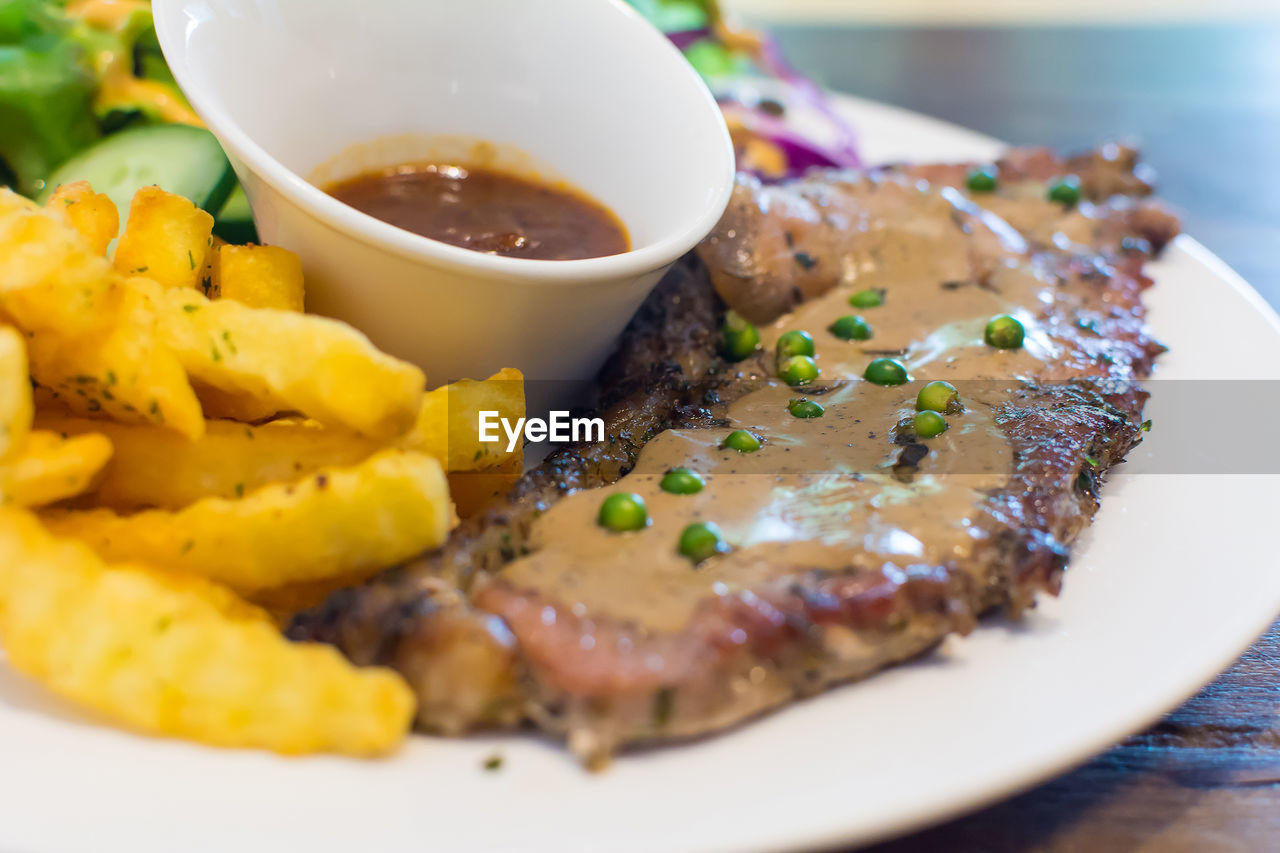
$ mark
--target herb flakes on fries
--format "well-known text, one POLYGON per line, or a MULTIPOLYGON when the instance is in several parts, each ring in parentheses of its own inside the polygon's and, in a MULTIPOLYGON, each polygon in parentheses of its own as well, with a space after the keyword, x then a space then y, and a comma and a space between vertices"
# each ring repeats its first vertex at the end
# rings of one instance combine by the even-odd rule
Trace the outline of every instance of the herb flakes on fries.
MULTIPOLYGON (((207 420, 202 437, 191 441, 171 431, 144 425, 127 425, 46 413, 36 419, 39 428, 73 436, 99 431, 114 445, 114 455, 91 493, 93 505, 128 512, 151 508, 176 510, 208 497, 236 498, 272 483, 291 481, 328 468, 356 465, 387 445, 338 427, 329 427, 304 418, 282 418, 258 425, 227 420, 207 420)), ((522 447, 507 453, 504 445, 478 442, 477 412, 490 409, 513 422, 524 416, 523 386, 520 371, 505 369, 486 380, 457 382, 425 394, 413 429, 395 441, 393 446, 434 456, 445 467, 454 483, 461 479, 485 482, 489 494, 523 471, 522 447)))
POLYGON ((113 266, 121 274, 127 276, 143 275, 164 287, 194 289, 198 287, 207 255, 212 245, 213 217, 186 199, 155 187, 142 187, 133 198, 125 231, 121 236, 113 260, 113 266))
POLYGON ((378 442, 341 429, 328 428, 314 421, 286 419, 255 425, 228 420, 208 420, 203 437, 191 441, 169 430, 147 426, 127 425, 44 413, 36 419, 38 428, 70 435, 98 432, 110 439, 115 453, 91 493, 92 505, 125 513, 152 508, 176 511, 209 497, 231 499, 255 492, 270 484, 297 480, 327 468, 352 466, 366 459, 382 448, 378 442))
POLYGON ((302 314, 303 284, 298 258, 275 247, 212 245, 208 215, 184 199, 153 187, 137 193, 124 235, 113 202, 82 181, 54 189, 44 208, 0 188, 0 644, 13 666, 53 691, 134 731, 292 754, 327 752, 363 756, 387 753, 405 738, 414 716, 414 696, 401 677, 388 670, 356 668, 330 647, 287 642, 270 614, 242 596, 282 609, 308 602, 441 543, 456 522, 454 494, 471 509, 522 470, 522 452, 478 443, 477 416, 482 408, 516 420, 524 414, 523 380, 517 370, 424 392, 425 378, 417 368, 381 353, 362 334, 336 321, 302 314))
POLYGON ((194 290, 161 290, 144 279, 132 279, 131 283, 147 292, 157 302, 162 333, 191 378, 223 392, 263 403, 276 411, 296 411, 325 423, 340 425, 377 438, 390 438, 405 432, 414 423, 426 380, 419 369, 377 351, 364 335, 337 321, 290 311, 252 308, 232 300, 210 300, 194 290))
POLYGON ((149 298, 115 279, 105 259, 94 256, 81 235, 52 213, 16 197, 7 190, 0 190, 0 312, 25 334, 32 378, 72 413, 106 416, 126 422, 162 424, 192 438, 199 435, 204 425, 199 403, 175 354, 159 340, 156 310, 149 298))
POLYGON ((0 315, 25 331, 49 331, 72 335, 98 329, 104 324, 100 303, 109 287, 110 266, 106 259, 94 253, 79 232, 57 216, 7 189, 0 188, 0 315))
POLYGON ((443 471, 438 461, 424 454, 390 449, 350 468, 328 469, 298 481, 268 485, 239 499, 207 498, 178 511, 150 510, 123 517, 108 509, 48 511, 42 518, 52 532, 80 539, 109 561, 159 565, 220 581, 244 592, 333 577, 365 574, 393 565, 441 543, 452 525, 452 508, 443 471))
POLYGON ((84 238, 92 254, 105 256, 111 243, 117 236, 119 229, 119 214, 115 205, 107 195, 93 192, 89 182, 81 181, 59 186, 46 203, 46 207, 56 215, 60 213, 71 227, 84 238))
POLYGON ((204 419, 200 404, 177 355, 158 337, 156 308, 145 295, 119 282, 111 282, 98 307, 104 324, 99 328, 76 335, 54 330, 30 330, 28 344, 33 378, 61 405, 74 414, 109 417, 127 423, 144 423, 167 427, 190 439, 203 435, 204 419))

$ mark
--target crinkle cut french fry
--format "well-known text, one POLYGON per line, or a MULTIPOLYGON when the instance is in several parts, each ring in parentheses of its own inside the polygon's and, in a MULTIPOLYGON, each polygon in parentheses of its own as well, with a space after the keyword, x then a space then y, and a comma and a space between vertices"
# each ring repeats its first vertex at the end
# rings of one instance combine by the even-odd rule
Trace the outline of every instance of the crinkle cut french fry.
MULTIPOLYGON (((94 505, 125 513, 150 508, 178 510, 207 497, 234 498, 273 483, 290 481, 327 468, 355 465, 384 447, 381 443, 350 431, 299 418, 289 418, 256 425, 225 420, 208 420, 203 437, 191 440, 169 430, 143 425, 124 425, 92 419, 70 417, 45 411, 37 419, 38 428, 70 435, 101 433, 110 439, 115 453, 97 484, 92 495, 94 505)), ((451 489, 460 514, 467 515, 494 494, 507 488, 523 471, 522 452, 507 453, 503 445, 484 445, 486 453, 477 453, 474 439, 463 449, 447 435, 446 420, 455 434, 475 433, 478 409, 492 407, 504 417, 517 418, 523 415, 523 392, 519 371, 505 370, 485 381, 461 383, 462 393, 452 394, 447 387, 426 394, 416 428, 395 443, 398 447, 434 455, 451 474, 451 489)))
POLYGON ((119 228, 119 214, 116 206, 106 194, 94 193, 88 181, 80 181, 72 183, 60 185, 46 202, 46 209, 64 217, 70 226, 82 236, 90 250, 96 255, 105 256, 112 240, 116 238, 119 228))
POLYGON ((311 421, 287 420, 255 426, 223 420, 208 420, 204 437, 191 441, 173 432, 149 426, 123 425, 88 419, 42 414, 36 419, 39 428, 70 435, 100 432, 110 438, 115 453, 92 493, 93 504, 125 513, 147 508, 177 510, 209 497, 234 498, 274 483, 289 482, 327 468, 355 465, 380 449, 379 443, 344 430, 329 429, 311 421))
POLYGON ((265 614, 212 582, 133 566, 107 566, 83 544, 52 538, 29 513, 0 507, 0 640, 12 666, 60 695, 143 733, 186 738, 218 746, 265 749, 287 754, 334 752, 362 756, 389 752, 406 737, 414 712, 414 695, 399 676, 387 670, 355 668, 330 646, 289 643, 265 614))
POLYGON ((426 380, 417 368, 379 352, 362 334, 336 321, 285 311, 249 308, 231 300, 209 300, 193 287, 164 288, 148 278, 114 279, 104 259, 91 255, 80 235, 47 211, 0 192, 0 312, 33 337, 27 346, 34 378, 62 396, 75 413, 109 416, 122 421, 164 423, 186 435, 197 436, 203 423, 190 379, 247 402, 245 407, 259 411, 297 411, 321 421, 380 438, 395 438, 413 426, 426 380), (129 356, 134 367, 129 376, 147 381, 109 388, 125 371, 106 356, 129 356), (75 369, 88 357, 91 369, 75 369), (140 393, 121 398, 128 389, 140 393), (94 387, 64 387, 69 383, 94 387))
POLYGON ((510 464, 510 457, 517 457, 516 468, 522 467, 523 443, 517 443, 516 450, 507 453, 505 440, 490 443, 479 441, 479 412, 491 411, 513 423, 525 415, 525 399, 522 374, 518 369, 506 368, 484 380, 461 380, 426 393, 413 430, 400 444, 410 449, 420 450, 441 459, 448 472, 483 470, 510 464))
POLYGON ((0 326, 0 461, 12 455, 24 442, 31 428, 34 408, 25 346, 21 334, 9 327, 0 326))
POLYGON ((84 239, 57 216, 24 200, 15 201, 7 190, 0 190, 0 313, 25 334, 31 376, 73 412, 114 418, 127 422, 161 423, 190 436, 199 435, 204 425, 198 401, 176 356, 158 338, 156 309, 146 294, 115 279, 106 260, 90 253, 84 239))
POLYGON ((212 387, 196 380, 192 384, 206 417, 212 419, 226 419, 251 424, 267 422, 283 414, 279 404, 266 398, 255 398, 212 387))
POLYGON ((231 300, 210 300, 196 291, 161 290, 139 278, 130 282, 151 295, 160 309, 160 329, 193 381, 262 405, 264 410, 295 411, 326 424, 342 426, 376 438, 393 438, 409 431, 418 412, 426 381, 420 369, 378 351, 363 334, 341 323, 325 318, 288 311, 250 308, 231 300))
POLYGON ((95 433, 64 437, 56 433, 35 429, 28 434, 23 443, 0 469, 0 492, 6 502, 28 507, 43 506, 78 496, 89 490, 95 478, 111 458, 113 445, 105 436, 95 433))
POLYGON ((109 510, 53 510, 41 516, 51 531, 83 540, 109 561, 157 565, 223 582, 239 590, 250 591, 371 572, 393 565, 442 542, 454 520, 446 479, 438 461, 423 454, 392 449, 381 452, 355 466, 326 470, 296 482, 269 485, 238 500, 208 498, 179 511, 150 510, 123 517, 109 510))
MULTIPOLYGON (((477 513, 498 496, 507 492, 520 478, 523 473, 523 461, 520 454, 512 453, 507 456, 505 460, 490 468, 454 471, 447 475, 451 497, 460 518, 467 518, 477 513)), ((502 457, 487 457, 492 460, 502 457)))
POLYGON ((280 247, 256 245, 228 245, 219 248, 214 269, 214 287, 220 298, 235 300, 251 307, 280 309, 301 312, 304 307, 304 285, 301 261, 296 254, 280 247))
POLYGON ((155 187, 142 187, 133 197, 125 229, 118 242, 113 261, 114 268, 123 276, 144 276, 166 288, 195 289, 199 287, 206 256, 211 247, 213 217, 185 198, 155 187))
POLYGON ((204 433, 204 419, 200 404, 177 356, 160 338, 154 304, 144 293, 124 282, 113 281, 97 307, 104 324, 99 328, 71 335, 52 329, 31 330, 27 341, 32 377, 73 414, 107 417, 126 423, 148 423, 163 426, 193 439, 204 433))
POLYGON ((106 259, 93 253, 83 238, 60 218, 5 188, 0 188, 0 313, 26 332, 50 330, 69 337, 103 328, 102 303, 109 290, 111 270, 106 259))

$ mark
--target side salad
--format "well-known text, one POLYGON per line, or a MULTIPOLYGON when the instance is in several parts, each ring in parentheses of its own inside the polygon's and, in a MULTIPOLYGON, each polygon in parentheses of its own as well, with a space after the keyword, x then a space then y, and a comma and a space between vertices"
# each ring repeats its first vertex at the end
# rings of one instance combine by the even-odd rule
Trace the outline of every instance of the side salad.
POLYGON ((821 88, 787 64, 774 40, 767 34, 741 29, 727 20, 715 0, 626 0, 672 40, 716 94, 735 144, 739 168, 770 180, 793 176, 813 167, 858 168, 861 164, 853 128, 835 111, 821 88), (809 134, 798 133, 786 120, 788 111, 801 109, 822 123, 809 134))
POLYGON ((189 198, 215 216, 215 234, 233 243, 256 240, 249 206, 224 153, 180 91, 164 59, 156 37, 149 0, 0 0, 0 182, 42 202, 60 184, 87 179, 116 203, 123 223, 135 190, 154 183, 189 198))

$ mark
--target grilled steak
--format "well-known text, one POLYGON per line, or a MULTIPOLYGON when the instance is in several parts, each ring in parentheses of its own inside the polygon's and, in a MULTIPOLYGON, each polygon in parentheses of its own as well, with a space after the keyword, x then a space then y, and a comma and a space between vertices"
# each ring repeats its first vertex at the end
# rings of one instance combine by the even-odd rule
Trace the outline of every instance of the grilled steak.
POLYGON ((560 450, 521 480, 506 498, 460 526, 444 547, 296 617, 289 636, 333 643, 359 664, 389 664, 404 673, 419 693, 421 726, 446 733, 529 722, 566 736, 574 753, 596 761, 625 743, 705 733, 925 651, 994 606, 1019 614, 1040 591, 1056 592, 1071 544, 1096 510, 1100 479, 1139 439, 1144 393, 1135 386, 1161 350, 1143 324, 1141 263, 1176 234, 1178 222, 1145 198, 1151 190, 1131 151, 1113 146, 1064 162, 1040 150, 1011 152, 1000 164, 997 193, 964 193, 968 165, 894 167, 868 173, 822 172, 771 187, 744 176, 718 229, 662 283, 633 322, 600 381, 607 440, 560 450), (777 379, 772 346, 794 328, 813 333, 823 377, 801 390, 777 379), (948 413, 949 430, 928 440, 914 433, 914 397, 925 380, 945 379, 958 386, 964 411, 948 413), (594 520, 606 485, 644 495, 653 523, 643 531, 621 534, 601 529, 594 520), (761 324, 762 351, 733 365, 716 355, 717 330, 726 304, 761 324), (698 564, 676 552, 682 527, 695 519, 719 524, 731 549, 698 564), (873 329, 870 340, 841 340, 825 330, 864 288, 883 293, 883 306, 859 309, 873 329), (1015 314, 1027 328, 1024 346, 1006 351, 983 343, 984 324, 995 314, 1015 314), (858 378, 876 356, 893 356, 912 373, 909 384, 885 387, 858 378), (693 495, 666 494, 658 481, 674 465, 704 473, 707 488, 693 495), (1045 181, 1071 171, 1080 177, 1083 200, 1071 207, 1045 199, 1045 181), (727 431, 749 428, 764 439, 760 452, 745 454, 720 446, 727 431), (788 401, 802 396, 825 407, 819 418, 792 417, 788 401))

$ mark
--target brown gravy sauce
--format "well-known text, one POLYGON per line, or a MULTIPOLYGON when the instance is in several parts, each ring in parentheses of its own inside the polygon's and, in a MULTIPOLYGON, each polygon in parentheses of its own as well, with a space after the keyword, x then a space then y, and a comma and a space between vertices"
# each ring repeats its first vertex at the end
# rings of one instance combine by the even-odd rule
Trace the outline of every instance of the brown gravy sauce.
MULTIPOLYGON (((983 344, 983 329, 990 316, 1005 312, 1030 318, 1054 285, 1012 250, 986 286, 973 284, 969 241, 952 220, 952 206, 939 193, 905 186, 903 211, 887 220, 858 223, 840 285, 760 330, 764 349, 771 352, 782 332, 802 328, 814 336, 822 380, 847 379, 819 396, 775 382, 739 399, 729 408, 729 428, 666 431, 647 445, 635 470, 611 488, 577 493, 551 507, 534 525, 531 554, 510 564, 502 574, 508 581, 655 631, 678 631, 707 596, 753 587, 803 569, 944 562, 982 546, 983 532, 971 524, 987 491, 1007 485, 1013 466, 1011 448, 994 423, 993 407, 1010 397, 1016 377, 1040 373, 1059 356, 1060 346, 1029 323, 1027 344, 1019 351, 996 350, 983 344), (948 417, 950 430, 927 442, 930 450, 911 482, 900 482, 890 471, 901 449, 890 442, 890 428, 913 413, 916 394, 927 380, 992 379, 960 386, 965 413, 948 417), (651 523, 644 531, 618 534, 596 525, 601 499, 614 491, 634 491, 646 500, 651 523), (683 527, 696 520, 715 521, 734 550, 695 567, 675 547, 683 527), (900 387, 881 387, 860 379, 866 364, 882 350, 898 350, 914 381, 900 387), (681 465, 703 474, 707 486, 695 495, 668 495, 658 485, 663 472, 681 465), (841 341, 826 330, 835 317, 859 313, 874 327, 869 341, 841 341), (761 450, 749 455, 718 447, 725 434, 738 427, 753 430, 767 439, 761 450), (887 289, 885 304, 871 309, 850 309, 848 296, 868 286, 887 289), (791 417, 786 403, 801 395, 823 404, 825 416, 808 420, 791 417)), ((1033 199, 1003 206, 1001 215, 1021 225, 1027 219, 1057 230, 1083 227, 1081 216, 1033 199)))
POLYGON ((626 227, 609 209, 587 195, 562 184, 552 184, 492 168, 436 163, 415 163, 369 172, 328 185, 324 190, 338 200, 383 221, 417 234, 474 251, 527 259, 564 260, 591 258, 624 253, 631 248, 626 227))

